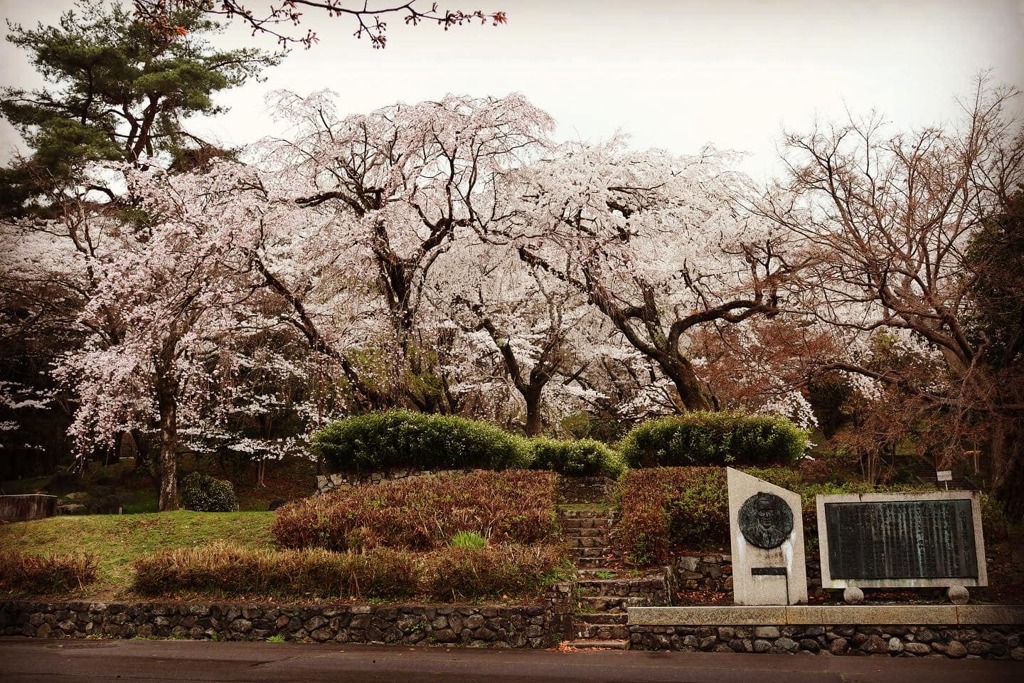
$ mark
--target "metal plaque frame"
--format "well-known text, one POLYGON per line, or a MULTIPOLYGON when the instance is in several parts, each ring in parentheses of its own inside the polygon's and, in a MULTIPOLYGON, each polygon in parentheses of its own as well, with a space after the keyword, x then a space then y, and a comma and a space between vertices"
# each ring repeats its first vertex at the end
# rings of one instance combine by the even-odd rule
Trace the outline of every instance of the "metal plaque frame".
POLYGON ((988 582, 979 493, 972 491, 936 491, 927 493, 877 493, 818 495, 816 499, 818 534, 823 588, 872 587, 892 588, 913 587, 986 586, 988 582), (918 578, 865 578, 833 577, 830 561, 826 506, 834 504, 855 503, 867 504, 874 503, 931 502, 956 501, 970 501, 977 575, 968 577, 918 578))

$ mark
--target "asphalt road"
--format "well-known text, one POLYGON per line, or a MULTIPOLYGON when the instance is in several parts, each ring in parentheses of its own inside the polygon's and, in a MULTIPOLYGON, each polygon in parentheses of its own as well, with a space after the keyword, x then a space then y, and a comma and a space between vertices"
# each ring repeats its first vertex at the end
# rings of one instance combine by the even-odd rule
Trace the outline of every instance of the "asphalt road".
POLYGON ((138 681, 246 681, 303 682, 348 681, 422 683, 430 682, 547 683, 584 680, 590 683, 673 681, 692 683, 899 683, 924 682, 1017 683, 1024 680, 1024 662, 896 658, 603 651, 553 652, 546 651, 415 648, 277 643, 231 643, 133 640, 119 641, 4 639, 0 641, 0 679, 3 683, 42 682, 64 683, 103 680, 138 681))

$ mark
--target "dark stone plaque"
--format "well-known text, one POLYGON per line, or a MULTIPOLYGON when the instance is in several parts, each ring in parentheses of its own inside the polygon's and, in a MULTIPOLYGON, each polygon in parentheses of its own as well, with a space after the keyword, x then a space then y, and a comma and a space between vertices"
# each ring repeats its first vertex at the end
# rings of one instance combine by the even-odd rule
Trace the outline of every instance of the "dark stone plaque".
POLYGON ((787 571, 785 567, 755 567, 751 569, 751 575, 756 576, 787 576, 787 571))
POLYGON ((779 496, 768 493, 759 493, 745 500, 738 512, 738 526, 744 538, 751 544, 758 548, 769 549, 780 546, 790 535, 793 529, 793 514, 788 504, 779 496))
POLYGON ((971 501, 964 499, 948 500, 931 500, 851 503, 828 503, 824 504, 830 574, 833 579, 926 579, 975 578, 979 576, 971 501))

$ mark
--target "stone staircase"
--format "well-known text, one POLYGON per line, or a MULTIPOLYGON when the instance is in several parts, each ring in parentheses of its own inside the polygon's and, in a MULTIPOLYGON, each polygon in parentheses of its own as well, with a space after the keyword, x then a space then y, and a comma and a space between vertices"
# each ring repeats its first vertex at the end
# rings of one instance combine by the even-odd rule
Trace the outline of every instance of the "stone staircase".
POLYGON ((665 572, 658 571, 641 573, 623 568, 613 543, 618 512, 614 508, 595 506, 584 509, 568 507, 561 508, 559 515, 562 535, 571 545, 571 556, 577 567, 576 604, 573 616, 573 639, 568 645, 578 648, 628 649, 629 639, 626 608, 632 606, 669 605, 670 588, 665 572))

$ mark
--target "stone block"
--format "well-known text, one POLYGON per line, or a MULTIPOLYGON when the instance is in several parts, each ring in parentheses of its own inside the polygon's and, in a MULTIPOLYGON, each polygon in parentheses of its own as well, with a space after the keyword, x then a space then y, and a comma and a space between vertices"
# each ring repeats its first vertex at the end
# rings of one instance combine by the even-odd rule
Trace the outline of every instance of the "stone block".
POLYGON ((786 608, 779 606, 710 606, 706 607, 627 607, 629 625, 668 626, 754 626, 775 624, 780 625, 786 624, 786 608))
POLYGON ((997 625, 1019 625, 1024 624, 1024 606, 1016 605, 963 605, 955 607, 957 615, 957 623, 964 625, 974 624, 997 625))
POLYGON ((820 607, 822 624, 850 625, 895 625, 904 624, 919 625, 928 624, 941 625, 946 624, 955 625, 957 621, 957 607, 949 605, 840 605, 820 607))

